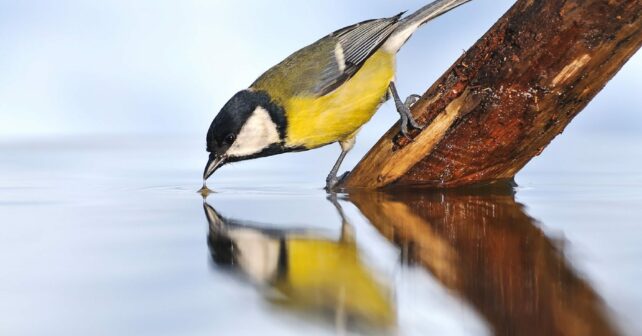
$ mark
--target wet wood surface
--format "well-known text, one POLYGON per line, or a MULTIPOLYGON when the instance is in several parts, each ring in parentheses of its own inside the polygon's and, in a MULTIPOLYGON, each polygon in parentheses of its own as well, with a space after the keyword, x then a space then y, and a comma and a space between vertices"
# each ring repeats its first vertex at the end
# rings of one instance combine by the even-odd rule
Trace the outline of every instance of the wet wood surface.
POLYGON ((595 96, 642 45, 642 1, 628 0, 520 0, 428 90, 412 109, 417 121, 428 125, 424 130, 412 132, 413 142, 399 135, 399 124, 394 125, 358 164, 342 185, 343 189, 376 188, 409 185, 421 185, 435 187, 454 187, 511 178, 546 147, 595 96))
POLYGON ((430 272, 443 285, 474 308, 486 321, 495 335, 615 335, 620 333, 610 319, 609 310, 587 281, 578 275, 564 255, 564 239, 551 240, 524 211, 522 205, 516 203, 510 185, 491 188, 428 192, 406 191, 393 193, 361 191, 348 194, 348 198, 381 234, 401 249, 403 262, 420 265, 430 272))

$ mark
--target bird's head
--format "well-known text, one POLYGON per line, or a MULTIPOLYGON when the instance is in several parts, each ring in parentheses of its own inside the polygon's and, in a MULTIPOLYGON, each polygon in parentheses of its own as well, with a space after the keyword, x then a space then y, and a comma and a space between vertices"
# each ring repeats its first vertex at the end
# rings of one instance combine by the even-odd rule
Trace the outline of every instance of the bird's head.
POLYGON ((283 144, 286 126, 285 115, 282 108, 273 102, 267 92, 248 89, 238 92, 227 102, 212 122, 207 134, 207 150, 210 154, 203 176, 204 180, 210 177, 218 168, 227 163, 276 154, 284 151, 283 144))

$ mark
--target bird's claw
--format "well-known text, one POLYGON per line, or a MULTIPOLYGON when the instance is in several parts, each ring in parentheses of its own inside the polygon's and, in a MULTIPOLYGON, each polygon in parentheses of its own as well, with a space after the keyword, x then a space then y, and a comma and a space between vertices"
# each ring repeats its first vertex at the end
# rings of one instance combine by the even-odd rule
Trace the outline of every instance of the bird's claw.
POLYGON ((408 109, 412 108, 412 106, 418 102, 421 97, 420 95, 416 94, 410 94, 405 100, 404 104, 408 109))
POLYGON ((425 128, 425 125, 420 124, 415 120, 410 111, 410 107, 411 107, 419 100, 420 96, 418 95, 411 95, 407 97, 405 103, 397 106, 401 117, 401 132, 404 137, 413 142, 413 138, 409 134, 409 126, 415 129, 421 130, 425 128))
POLYGON ((329 192, 332 192, 339 182, 338 177, 334 176, 328 176, 326 179, 326 183, 325 190, 329 192))
POLYGON ((341 176, 331 175, 326 178, 326 185, 325 190, 328 192, 336 192, 336 189, 338 185, 339 185, 346 179, 350 172, 346 170, 341 176))
POLYGON ((424 124, 419 124, 414 118, 410 117, 409 120, 411 127, 418 130, 422 130, 427 126, 424 124))

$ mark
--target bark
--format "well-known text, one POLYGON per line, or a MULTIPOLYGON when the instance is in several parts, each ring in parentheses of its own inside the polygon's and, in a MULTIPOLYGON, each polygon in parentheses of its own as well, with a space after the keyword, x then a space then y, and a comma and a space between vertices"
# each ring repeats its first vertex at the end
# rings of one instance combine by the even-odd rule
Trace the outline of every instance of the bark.
POLYGON ((350 193, 348 197, 379 232, 401 249, 403 261, 423 266, 441 283, 456 295, 469 303, 488 323, 495 335, 616 335, 620 333, 609 318, 609 311, 590 285, 577 275, 564 256, 563 241, 553 241, 547 237, 514 199, 511 186, 507 186, 484 190, 451 190, 432 193, 419 193, 411 190, 392 193, 361 191, 350 193))
POLYGON ((392 127, 359 163, 343 184, 344 189, 377 188, 404 185, 424 185, 432 187, 453 187, 511 178, 525 165, 548 145, 591 100, 642 45, 642 1, 632 0, 518 0, 512 8, 428 90, 412 109, 417 121, 428 125, 424 130, 412 132, 413 142, 399 135, 399 124, 392 127))

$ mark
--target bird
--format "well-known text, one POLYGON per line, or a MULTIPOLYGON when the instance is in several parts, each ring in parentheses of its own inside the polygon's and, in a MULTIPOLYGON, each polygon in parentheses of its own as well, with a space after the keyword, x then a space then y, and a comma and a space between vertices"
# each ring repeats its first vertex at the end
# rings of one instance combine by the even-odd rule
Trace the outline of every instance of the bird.
POLYGON ((254 223, 222 216, 211 205, 204 201, 203 205, 209 228, 207 241, 212 260, 216 265, 240 272, 247 279, 262 288, 266 298, 271 302, 294 310, 314 313, 331 312, 338 327, 345 326, 347 320, 364 323, 369 326, 382 327, 390 327, 395 325, 397 318, 393 292, 389 285, 363 263, 354 236, 354 229, 347 219, 339 203, 335 199, 331 200, 338 211, 342 221, 340 239, 332 239, 321 233, 305 228, 280 229, 274 225, 254 223))
POLYGON ((295 52, 265 72, 246 89, 240 91, 231 97, 212 121, 206 136, 206 147, 209 157, 203 173, 203 186, 214 172, 225 164, 290 152, 310 150, 338 142, 342 150, 326 179, 326 190, 333 191, 345 175, 337 176, 341 163, 355 144, 356 136, 362 126, 368 122, 382 104, 392 98, 401 121, 401 133, 409 138, 409 127, 420 129, 424 127, 417 122, 410 113, 410 107, 419 99, 419 95, 410 95, 403 103, 395 86, 396 54, 418 28, 429 21, 472 0, 437 0, 404 17, 404 12, 391 17, 368 20, 342 28, 295 52))

